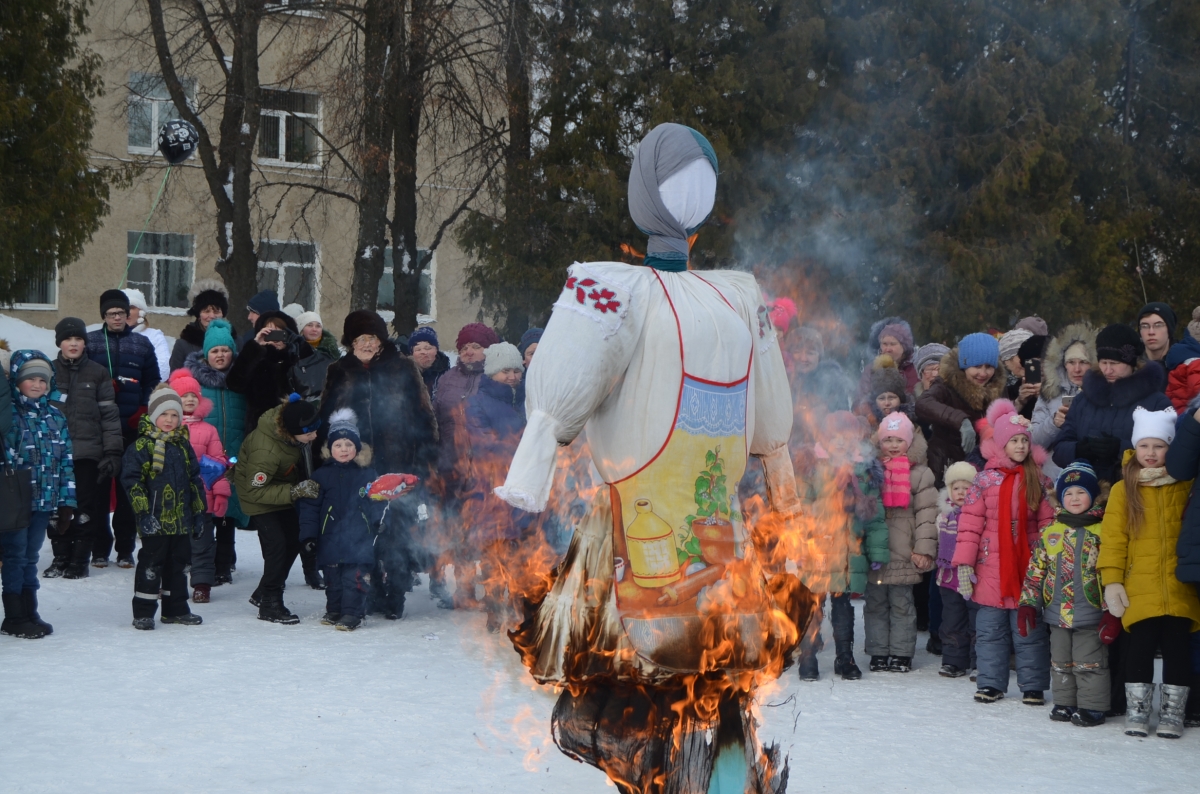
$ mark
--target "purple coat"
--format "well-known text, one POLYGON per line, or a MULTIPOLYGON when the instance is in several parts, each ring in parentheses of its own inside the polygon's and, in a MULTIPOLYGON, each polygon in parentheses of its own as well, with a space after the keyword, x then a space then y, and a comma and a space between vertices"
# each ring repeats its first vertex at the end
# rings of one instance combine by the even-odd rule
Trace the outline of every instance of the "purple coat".
POLYGON ((518 540, 533 521, 534 515, 509 506, 491 491, 502 484, 518 445, 526 422, 522 391, 485 377, 480 380, 477 392, 467 400, 465 415, 471 465, 471 487, 465 495, 464 522, 470 527, 468 541, 474 549, 498 540, 518 540))
POLYGON ((483 363, 467 365, 461 359, 438 379, 436 399, 434 407, 440 436, 440 450, 438 468, 445 476, 455 468, 461 453, 467 442, 464 415, 466 401, 477 392, 483 373, 483 363))
POLYGON ((957 568, 952 562, 957 542, 958 522, 962 508, 952 503, 947 489, 943 489, 939 494, 938 502, 939 514, 937 522, 938 530, 938 548, 936 564, 938 569, 936 582, 938 586, 947 588, 957 591, 959 582, 957 568))

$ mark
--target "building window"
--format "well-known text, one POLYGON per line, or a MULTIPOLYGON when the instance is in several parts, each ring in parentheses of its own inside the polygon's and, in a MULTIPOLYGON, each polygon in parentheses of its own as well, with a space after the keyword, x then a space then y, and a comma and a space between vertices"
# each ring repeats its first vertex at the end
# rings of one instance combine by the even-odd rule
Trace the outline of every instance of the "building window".
MULTIPOLYGON (((158 131, 165 122, 178 117, 178 113, 170 97, 162 77, 156 74, 131 73, 129 82, 128 117, 128 152, 153 155, 157 150, 158 131)), ((184 78, 183 83, 190 104, 194 96, 195 82, 184 78)))
MULTIPOLYGON (((436 259, 433 252, 422 248, 417 248, 418 260, 421 270, 419 284, 418 309, 418 323, 433 322, 436 318, 435 289, 436 259)), ((384 271, 378 283, 377 306, 378 311, 394 312, 393 248, 389 245, 384 249, 384 271)))
POLYGON ((318 165, 320 149, 317 131, 320 126, 319 114, 320 96, 315 94, 261 88, 261 117, 259 135, 258 157, 262 160, 304 165, 318 165))
POLYGON ((175 310, 189 308, 187 294, 194 278, 194 236, 190 234, 127 232, 128 269, 126 279, 126 287, 142 290, 149 308, 175 310))
POLYGON ((40 310, 51 310, 57 308, 57 291, 58 275, 56 267, 51 266, 28 286, 22 298, 13 304, 13 309, 40 310))
POLYGON ((259 242, 257 284, 259 290, 273 290, 277 293, 281 307, 297 302, 308 311, 315 311, 319 301, 319 294, 317 274, 318 255, 316 243, 296 241, 264 241, 259 242))

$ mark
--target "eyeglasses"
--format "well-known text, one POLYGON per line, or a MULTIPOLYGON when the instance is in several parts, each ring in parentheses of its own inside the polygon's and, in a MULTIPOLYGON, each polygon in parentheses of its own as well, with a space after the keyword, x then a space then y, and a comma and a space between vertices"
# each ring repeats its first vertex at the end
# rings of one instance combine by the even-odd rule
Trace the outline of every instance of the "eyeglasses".
POLYGON ((1158 331, 1161 330, 1165 330, 1167 326, 1165 322, 1157 322, 1152 324, 1148 323, 1141 323, 1139 327, 1141 331, 1154 330, 1158 331))
POLYGON ((105 313, 105 319, 118 319, 125 318, 128 314, 122 310, 112 310, 105 313))

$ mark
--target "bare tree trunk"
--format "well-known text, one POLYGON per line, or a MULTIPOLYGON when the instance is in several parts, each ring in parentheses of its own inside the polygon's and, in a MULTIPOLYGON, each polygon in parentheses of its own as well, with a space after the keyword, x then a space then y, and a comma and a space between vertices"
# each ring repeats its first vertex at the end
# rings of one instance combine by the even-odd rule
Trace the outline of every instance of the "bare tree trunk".
POLYGON ((397 84, 399 91, 395 105, 394 146, 394 201, 392 229, 394 295, 394 311, 393 326, 397 334, 406 335, 416 328, 421 265, 417 256, 417 156, 424 96, 424 79, 428 54, 425 0, 413 0, 409 20, 401 34, 405 41, 402 51, 407 57, 403 67, 404 72, 397 84))
MULTIPOLYGON (((532 198, 530 189, 532 140, 529 33, 531 9, 529 0, 508 0, 508 25, 504 55, 508 126, 508 139, 505 151, 505 199, 506 255, 516 263, 528 263, 532 257, 532 231, 530 225, 532 198)), ((517 338, 529 327, 529 314, 525 311, 508 311, 505 316, 504 337, 517 338)))

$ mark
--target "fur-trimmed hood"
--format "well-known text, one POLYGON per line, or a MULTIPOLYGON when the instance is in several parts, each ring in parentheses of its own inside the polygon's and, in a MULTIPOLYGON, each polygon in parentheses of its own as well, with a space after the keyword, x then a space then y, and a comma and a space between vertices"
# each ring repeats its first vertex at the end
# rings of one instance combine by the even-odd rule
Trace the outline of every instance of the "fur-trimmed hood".
POLYGON ((942 358, 939 367, 939 375, 943 381, 976 411, 982 412, 984 408, 1004 394, 1007 381, 1007 370, 999 366, 990 380, 981 387, 969 379, 958 363, 958 349, 956 345, 942 358))
POLYGON ((1068 380, 1065 365, 1065 356, 1068 350, 1077 343, 1083 344, 1086 350, 1089 363, 1097 363, 1096 342, 1097 330, 1087 322, 1079 322, 1067 326, 1049 342, 1044 354, 1043 380, 1041 395, 1048 403, 1065 393, 1073 394, 1078 391, 1068 380))
POLYGON ((1167 374, 1159 362, 1144 362, 1130 376, 1118 380, 1110 384, 1097 367, 1091 370, 1084 377, 1082 391, 1093 405, 1105 407, 1126 407, 1133 406, 1143 399, 1156 392, 1163 392, 1167 384, 1167 374))
MULTIPOLYGON (((370 445, 364 443, 354 459, 352 461, 360 467, 365 468, 371 466, 374 459, 373 451, 370 445)), ((328 462, 333 462, 329 444, 325 443, 320 447, 321 456, 321 460, 328 462)))
POLYGON ((214 407, 212 400, 199 394, 199 403, 195 411, 190 414, 184 416, 182 420, 185 424, 201 422, 207 418, 211 413, 214 407))
POLYGON ((226 380, 228 371, 221 371, 214 368, 209 364, 201 351, 197 351, 188 355, 185 361, 185 366, 202 386, 211 389, 227 389, 226 380))
POLYGON ((952 502, 948 487, 944 487, 939 491, 937 503, 940 515, 949 515, 960 507, 952 502))
MULTIPOLYGON (((979 450, 986 462, 986 468, 1011 468, 1019 465, 1010 459, 993 437, 995 420, 1006 414, 1015 414, 1015 407, 1010 400, 997 400, 990 405, 986 417, 975 424, 980 439, 979 450)), ((1049 458, 1047 451, 1042 447, 1033 443, 1030 436, 1030 455, 1040 469, 1049 458)), ((1014 415, 1014 422, 1019 421, 1018 417, 1014 415)))

